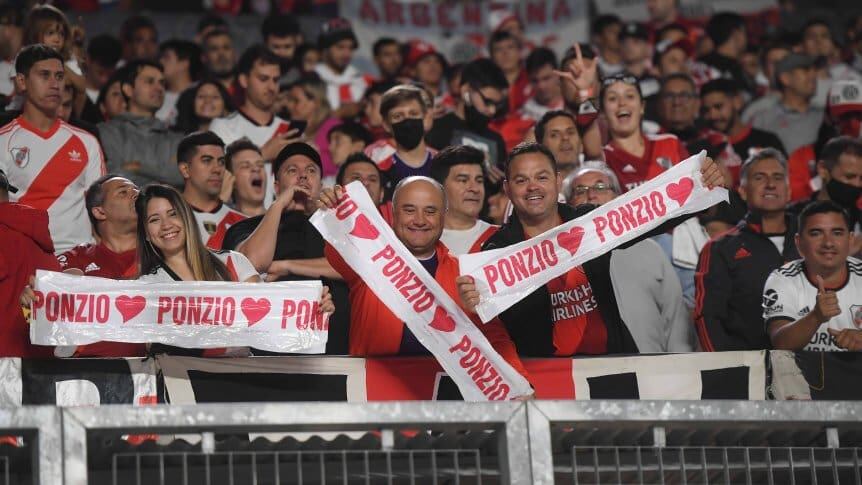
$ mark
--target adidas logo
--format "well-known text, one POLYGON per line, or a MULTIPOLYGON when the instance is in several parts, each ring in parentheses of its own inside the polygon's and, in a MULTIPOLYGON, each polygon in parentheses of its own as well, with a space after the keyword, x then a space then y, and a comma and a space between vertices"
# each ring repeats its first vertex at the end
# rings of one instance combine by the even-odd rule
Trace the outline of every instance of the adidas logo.
POLYGON ((751 256, 751 254, 748 250, 743 247, 743 248, 738 249, 734 256, 734 259, 737 260, 743 259, 751 256))
POLYGON ((623 174, 624 173, 636 173, 637 171, 632 165, 628 164, 622 169, 623 174))
POLYGON ((90 272, 96 271, 101 269, 95 262, 91 262, 85 269, 85 273, 90 272))
POLYGON ((810 314, 810 308, 807 306, 806 305, 803 309, 798 312, 798 316, 803 317, 801 316, 806 316, 809 312, 810 314))
POLYGON ((68 152, 69 160, 77 162, 81 161, 81 153, 75 150, 72 150, 68 152))

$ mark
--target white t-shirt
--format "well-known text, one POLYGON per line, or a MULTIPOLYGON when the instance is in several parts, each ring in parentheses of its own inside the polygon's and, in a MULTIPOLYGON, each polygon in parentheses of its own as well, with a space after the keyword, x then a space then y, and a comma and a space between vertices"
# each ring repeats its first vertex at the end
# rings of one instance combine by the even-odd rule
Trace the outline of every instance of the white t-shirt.
MULTIPOLYGON (((225 264, 231 274, 235 277, 237 282, 244 282, 253 276, 257 276, 258 274, 254 267, 245 255, 239 252, 238 251, 213 251, 217 258, 225 264)), ((150 283, 155 282, 172 282, 176 281, 167 270, 162 266, 158 266, 151 274, 141 275, 138 280, 150 283)))
POLYGON ((222 203, 220 203, 213 211, 209 212, 199 210, 193 207, 193 212, 197 221, 202 240, 209 249, 220 250, 227 231, 232 225, 245 219, 245 215, 233 209, 222 203))
MULTIPOLYGON (((767 326, 771 320, 782 319, 795 321, 809 313, 815 307, 818 290, 817 285, 809 280, 806 274, 803 260, 800 259, 786 264, 771 273, 764 286, 763 303, 763 319, 767 326)), ((847 262, 848 268, 848 282, 836 291, 841 313, 821 325, 803 350, 810 351, 839 351, 844 350, 836 345, 834 339, 826 328, 837 330, 862 328, 862 260, 850 257, 847 262)))
POLYGON ((483 243, 499 227, 478 219, 476 223, 471 229, 463 230, 444 229, 440 240, 443 242, 453 255, 459 255, 468 254, 473 246, 481 239, 483 243))
POLYGON ((11 184, 19 189, 16 194, 9 193, 11 201, 25 204, 35 208, 47 210, 49 217, 49 229, 57 254, 67 251, 79 244, 93 242, 90 223, 85 206, 84 195, 89 185, 105 173, 104 157, 99 143, 93 135, 57 119, 49 131, 41 132, 20 116, 0 129, 0 169, 4 170, 11 184))
POLYGON ((371 78, 362 74, 358 69, 349 64, 342 73, 337 73, 324 63, 320 63, 315 66, 315 71, 326 84, 327 88, 327 98, 332 109, 336 110, 344 103, 357 102, 361 100, 367 88, 371 82, 371 78))
MULTIPOLYGON (((243 137, 247 137, 252 142, 260 148, 271 139, 282 125, 289 126, 289 122, 277 116, 273 117, 267 125, 260 125, 244 115, 241 111, 235 111, 226 117, 214 119, 210 125, 209 130, 218 135, 226 145, 231 143, 243 137)), ((265 163, 266 179, 266 190, 264 200, 264 205, 267 209, 275 198, 274 183, 271 163, 265 163)))

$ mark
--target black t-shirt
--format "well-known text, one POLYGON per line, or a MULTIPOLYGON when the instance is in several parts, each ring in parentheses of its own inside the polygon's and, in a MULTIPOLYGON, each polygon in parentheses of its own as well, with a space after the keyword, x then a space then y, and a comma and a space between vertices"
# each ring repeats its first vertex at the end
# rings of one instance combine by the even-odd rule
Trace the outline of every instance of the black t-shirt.
POLYGON ((490 129, 486 126, 479 130, 472 128, 463 120, 453 113, 449 113, 435 120, 431 129, 426 135, 426 143, 434 149, 439 150, 452 145, 467 145, 475 147, 488 154, 488 160, 493 164, 499 167, 503 166, 507 155, 504 141, 500 134, 490 129))
MULTIPOLYGON (((311 259, 324 257, 324 239, 310 222, 309 217, 300 212, 288 212, 283 214, 280 221, 276 238, 276 245, 273 260, 311 259)), ((291 274, 281 278, 277 281, 296 281, 321 280, 330 290, 335 308, 335 313, 330 317, 328 341, 326 347, 326 353, 332 355, 348 355, 348 339, 350 311, 347 285, 342 281, 291 274)), ((249 218, 235 224, 228 229, 223 242, 223 249, 235 250, 237 246, 251 235, 261 222, 263 215, 249 218)), ((255 355, 275 355, 255 349, 255 355)))
POLYGON ((775 148, 787 156, 787 154, 782 142, 774 133, 751 127, 731 139, 734 150, 744 161, 756 151, 765 148, 775 148))

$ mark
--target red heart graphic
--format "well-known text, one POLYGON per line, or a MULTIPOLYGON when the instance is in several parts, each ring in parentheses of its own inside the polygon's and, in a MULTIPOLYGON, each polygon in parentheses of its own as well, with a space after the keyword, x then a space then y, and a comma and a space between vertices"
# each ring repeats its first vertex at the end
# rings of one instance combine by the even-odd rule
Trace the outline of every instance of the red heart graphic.
POLYGON ((247 319, 249 327, 257 323, 265 317, 270 312, 271 306, 270 301, 264 298, 260 298, 256 300, 252 298, 244 298, 241 302, 241 310, 247 319))
POLYGON ((558 245, 570 252, 573 257, 576 254, 580 246, 584 233, 584 229, 579 226, 575 226, 569 231, 558 234, 557 239, 558 245))
POLYGON ((143 311, 146 304, 146 298, 143 296, 138 296, 132 297, 125 295, 116 297, 114 304, 123 317, 123 323, 125 323, 133 318, 143 311))
POLYGON ((429 326, 441 332, 450 332, 454 331, 456 324, 454 320, 442 306, 438 306, 435 311, 433 320, 430 322, 429 326))
POLYGON ((693 180, 689 177, 684 177, 677 183, 672 183, 668 184, 665 190, 666 194, 672 199, 676 201, 681 206, 683 206, 693 190, 694 184, 693 180))
POLYGON ((360 214, 355 220, 355 224, 353 230, 349 233, 356 237, 372 240, 377 238, 379 236, 379 232, 370 222, 364 214, 360 214))

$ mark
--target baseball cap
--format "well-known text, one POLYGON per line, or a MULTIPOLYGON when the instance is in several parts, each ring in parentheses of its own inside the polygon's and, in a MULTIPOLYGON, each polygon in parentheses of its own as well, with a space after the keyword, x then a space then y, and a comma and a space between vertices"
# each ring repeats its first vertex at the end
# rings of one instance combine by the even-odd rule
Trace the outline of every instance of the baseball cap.
POLYGON ((426 56, 433 55, 437 56, 445 68, 447 64, 444 57, 435 49, 433 45, 425 41, 418 39, 410 39, 407 44, 407 52, 404 63, 408 67, 413 67, 426 56))
POLYGON ((847 80, 845 81, 834 81, 828 93, 827 104, 828 110, 830 115, 836 117, 853 112, 862 112, 862 82, 855 80, 847 80))
POLYGON ((622 40, 628 37, 632 37, 644 40, 649 40, 649 35, 646 27, 642 24, 635 22, 630 22, 625 24, 621 30, 619 35, 619 39, 622 40))
POLYGON ((322 170, 322 160, 317 150, 310 145, 304 142, 295 142, 287 145, 278 153, 273 161, 273 173, 277 174, 280 167, 287 159, 295 155, 302 155, 310 159, 322 170))
POLYGON ((688 58, 693 57, 694 52, 694 48, 691 42, 686 37, 673 42, 669 40, 667 40, 657 43, 655 47, 655 52, 653 62, 656 66, 663 55, 672 49, 677 48, 682 49, 688 58))
POLYGON ((816 65, 817 61, 815 57, 792 52, 777 62, 775 66, 775 77, 798 68, 808 68, 816 65))
POLYGON ((9 193, 18 193, 18 188, 10 184, 6 175, 4 171, 0 168, 0 188, 6 189, 9 193))
POLYGON ((355 49, 359 47, 358 39, 353 31, 351 23, 347 19, 341 18, 336 18, 328 21, 323 24, 318 38, 318 44, 319 48, 324 49, 330 47, 339 41, 347 39, 352 40, 355 49))

